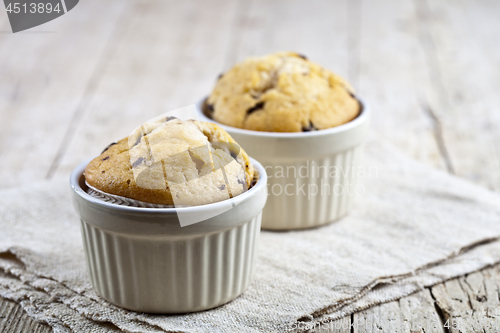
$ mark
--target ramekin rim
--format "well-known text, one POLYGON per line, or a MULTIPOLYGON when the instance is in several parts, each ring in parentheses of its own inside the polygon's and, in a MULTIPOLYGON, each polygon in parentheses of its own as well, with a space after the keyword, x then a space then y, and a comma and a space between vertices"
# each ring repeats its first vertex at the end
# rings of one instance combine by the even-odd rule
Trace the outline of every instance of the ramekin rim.
POLYGON ((305 137, 311 137, 328 135, 332 134, 336 134, 347 131, 360 125, 367 121, 371 112, 370 106, 360 96, 354 96, 362 106, 360 114, 350 121, 344 124, 330 128, 321 130, 305 132, 268 132, 243 129, 223 124, 213 119, 207 117, 203 112, 201 106, 207 97, 203 98, 196 104, 199 115, 204 121, 211 122, 216 124, 231 134, 232 133, 242 134, 252 136, 272 138, 289 139, 293 139, 305 137))
POLYGON ((119 205, 106 202, 98 199, 91 196, 83 190, 79 183, 79 179, 83 173, 87 165, 93 158, 88 159, 77 166, 72 172, 70 176, 70 185, 72 190, 83 199, 97 205, 102 208, 120 211, 122 212, 150 214, 173 214, 179 212, 188 212, 192 213, 216 210, 223 207, 227 202, 227 200, 234 200, 236 205, 248 199, 253 196, 263 188, 267 182, 267 174, 264 167, 257 161, 253 158, 249 157, 252 164, 259 174, 256 184, 247 191, 233 198, 213 203, 196 206, 186 207, 161 208, 136 207, 119 205))

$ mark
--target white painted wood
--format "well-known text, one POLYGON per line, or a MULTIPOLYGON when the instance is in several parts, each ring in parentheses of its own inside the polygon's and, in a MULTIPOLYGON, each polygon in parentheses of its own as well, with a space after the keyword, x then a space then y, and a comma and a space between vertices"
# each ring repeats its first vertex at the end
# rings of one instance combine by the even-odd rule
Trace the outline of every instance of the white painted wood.
POLYGON ((387 0, 375 1, 362 0, 357 18, 360 22, 359 63, 359 92, 372 107, 373 111, 372 124, 373 134, 383 139, 388 140, 410 156, 435 167, 445 169, 444 161, 440 153, 435 136, 435 123, 426 110, 426 103, 423 87, 429 83, 425 75, 426 62, 417 39, 417 23, 412 0, 398 1, 387 0))
POLYGON ((351 331, 351 316, 350 316, 328 323, 324 323, 319 326, 314 331, 314 333, 350 333, 351 331))
POLYGON ((98 68, 101 55, 106 46, 125 3, 121 1, 107 1, 107 5, 103 6, 100 0, 81 1, 75 9, 57 19, 28 31, 12 34, 4 19, 0 25, 0 72, 0 154, 5 162, 0 164, 1 188, 17 186, 45 178, 61 144, 65 139, 65 134, 72 117, 81 105, 81 100, 93 77, 100 74, 94 71, 98 68))
POLYGON ((497 266, 490 268, 458 278, 436 286, 432 288, 432 294, 436 300, 438 306, 444 316, 445 323, 451 333, 479 332, 498 332, 500 325, 500 311, 499 294, 500 268, 497 264, 497 266))
POLYGON ((25 332, 34 333, 48 333, 52 332, 51 327, 45 324, 42 324, 36 321, 27 315, 18 304, 12 301, 0 298, 0 332, 9 333, 25 332))
POLYGON ((354 314, 353 319, 353 332, 360 333, 384 332, 399 333, 408 333, 423 332, 430 333, 445 332, 440 319, 434 308, 434 301, 431 296, 429 290, 425 289, 412 295, 403 298, 399 300, 380 305, 354 314))
POLYGON ((499 107, 500 99, 498 92, 500 85, 500 77, 498 70, 500 63, 500 48, 496 42, 500 36, 500 3, 496 1, 483 1, 465 0, 455 1, 443 0, 433 1, 414 1, 418 19, 421 45, 426 58, 429 81, 426 93, 429 106, 442 125, 443 144, 449 157, 453 173, 495 190, 500 190, 500 157, 499 153, 500 125, 499 107))
MULTIPOLYGON (((1 187, 16 186, 47 177, 66 177, 76 164, 98 153, 109 143, 127 135, 139 123, 166 111, 195 102, 210 91, 217 75, 245 57, 283 50, 297 51, 349 79, 374 110, 373 133, 392 142, 409 155, 427 164, 449 171, 495 190, 500 189, 500 111, 500 74, 500 44, 496 43, 500 29, 500 2, 493 0, 378 0, 307 1, 303 0, 215 0, 207 2, 181 1, 105 1, 85 0, 65 16, 34 29, 37 33, 10 34, 4 11, 0 11, 0 151, 4 163, 0 164, 1 187)), ((442 332, 440 314, 461 324, 460 328, 451 327, 450 332, 497 331, 500 305, 498 301, 500 268, 496 266, 434 287, 399 300, 371 308, 354 315, 353 332, 442 332), (359 325, 359 318, 370 325, 359 325), (436 299, 438 312, 431 296, 436 299)), ((18 323, 25 320, 18 307, 2 302, 0 307, 10 315, 0 319, 0 326, 16 333, 27 329, 18 323)), ((350 316, 338 322, 352 324, 350 316)), ((336 331, 351 332, 350 328, 336 331)))

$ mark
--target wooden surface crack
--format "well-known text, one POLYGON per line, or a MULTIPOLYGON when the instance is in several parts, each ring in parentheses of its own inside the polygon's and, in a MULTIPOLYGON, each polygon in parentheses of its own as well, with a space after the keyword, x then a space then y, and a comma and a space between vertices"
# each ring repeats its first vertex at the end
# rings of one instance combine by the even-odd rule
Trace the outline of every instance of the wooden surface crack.
POLYGON ((445 324, 448 319, 448 318, 445 312, 439 305, 437 302, 435 297, 430 288, 429 293, 433 301, 433 303, 435 310, 439 317, 441 324, 443 328, 443 332, 450 333, 450 331, 446 326, 445 328, 445 324))

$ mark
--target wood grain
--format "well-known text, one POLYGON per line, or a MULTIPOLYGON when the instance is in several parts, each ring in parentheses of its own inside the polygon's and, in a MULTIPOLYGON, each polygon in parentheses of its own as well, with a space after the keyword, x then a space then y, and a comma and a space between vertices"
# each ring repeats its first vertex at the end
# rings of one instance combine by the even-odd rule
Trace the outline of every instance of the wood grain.
POLYGON ((437 304, 445 319, 445 323, 449 332, 455 333, 474 332, 497 332, 500 327, 500 303, 499 299, 500 287, 500 266, 495 266, 460 278, 451 280, 443 284, 437 285, 432 288, 432 294, 436 300, 437 304))
MULTIPOLYGON (((99 60, 114 28, 116 22, 125 3, 121 1, 107 1, 107 6, 102 6, 100 1, 91 0, 81 2, 74 10, 63 16, 44 25, 25 32, 14 34, 5 32, 0 35, 0 118, 0 150, 3 160, 10 162, 0 164, 1 188, 17 186, 45 178, 61 145, 67 141, 65 134, 73 116, 79 106, 89 84, 93 84, 92 75, 96 76, 95 69, 99 67, 99 60)), ((6 29, 4 20, 1 28, 6 29)))
POLYGON ((428 109, 441 128, 442 151, 447 155, 449 171, 495 190, 500 190, 500 158, 498 152, 498 136, 500 124, 500 117, 492 110, 498 109, 500 98, 497 91, 500 81, 498 73, 494 70, 500 63, 500 49, 497 44, 491 42, 492 33, 500 31, 500 3, 493 1, 478 1, 464 0, 451 2, 446 0, 432 1, 425 0, 421 1, 415 0, 415 4, 419 26, 419 37, 421 46, 426 58, 426 68, 430 82, 426 87, 426 101, 428 109))
POLYGON ((326 324, 320 326, 314 330, 314 333, 350 333, 352 326, 351 328, 352 321, 351 323, 352 316, 348 316, 336 321, 326 324))

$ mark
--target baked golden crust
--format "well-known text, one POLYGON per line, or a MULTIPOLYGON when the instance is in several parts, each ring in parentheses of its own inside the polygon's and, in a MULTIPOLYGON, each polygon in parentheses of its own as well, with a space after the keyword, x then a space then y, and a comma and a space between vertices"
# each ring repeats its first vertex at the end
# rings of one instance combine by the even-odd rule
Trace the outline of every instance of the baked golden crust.
POLYGON ((207 101, 207 105, 211 110, 213 119, 223 124, 239 128, 261 131, 276 132, 297 132, 326 129, 349 122, 359 114, 360 106, 353 94, 353 89, 345 80, 331 72, 297 54, 289 52, 281 52, 262 57, 248 59, 236 65, 226 73, 220 77, 207 101))
POLYGON ((177 205, 199 205, 223 200, 243 193, 250 185, 254 177, 254 169, 245 151, 239 147, 229 134, 217 125, 190 120, 184 121, 176 119, 169 118, 141 126, 130 136, 112 144, 88 164, 85 171, 85 178, 88 184, 104 192, 154 204, 177 205))

